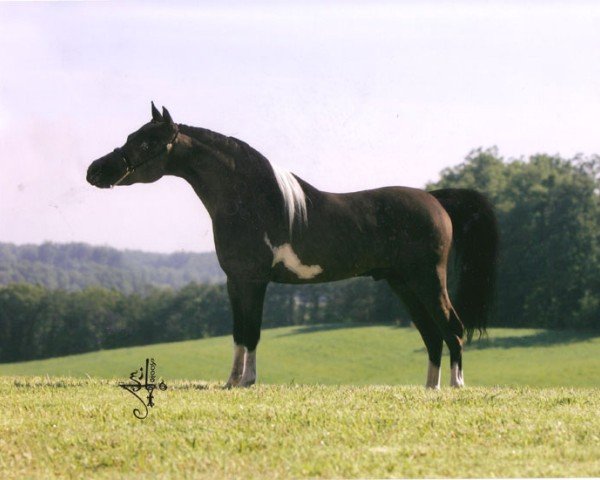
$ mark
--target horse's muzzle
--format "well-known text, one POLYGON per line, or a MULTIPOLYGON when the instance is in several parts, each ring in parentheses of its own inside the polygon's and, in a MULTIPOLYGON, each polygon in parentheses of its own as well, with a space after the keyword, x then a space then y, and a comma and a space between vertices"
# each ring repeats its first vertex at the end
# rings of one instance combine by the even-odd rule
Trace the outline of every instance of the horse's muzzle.
POLYGON ((86 178, 89 183, 94 186, 100 188, 110 188, 123 173, 121 163, 118 161, 120 157, 113 152, 112 152, 92 162, 88 168, 86 178))
POLYGON ((88 167, 86 179, 91 185, 101 188, 110 188, 110 183, 104 180, 102 172, 102 166, 98 162, 100 160, 96 160, 88 167))

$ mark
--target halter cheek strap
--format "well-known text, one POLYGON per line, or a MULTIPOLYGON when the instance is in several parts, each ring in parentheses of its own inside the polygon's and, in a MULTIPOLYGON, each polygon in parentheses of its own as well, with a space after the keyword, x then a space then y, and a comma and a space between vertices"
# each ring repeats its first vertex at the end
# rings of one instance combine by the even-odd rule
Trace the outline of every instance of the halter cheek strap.
MULTIPOLYGON (((116 182, 111 185, 111 188, 118 185, 123 181, 138 168, 152 160, 164 152, 160 151, 141 162, 135 165, 131 163, 121 148, 120 147, 113 150, 120 155, 126 167, 125 172, 116 182)), ((172 147, 178 136, 179 132, 178 130, 170 141, 170 142, 165 145, 167 156, 171 151, 172 147)))
POLYGON ((128 161, 124 155, 123 154, 120 148, 119 149, 115 149, 115 151, 119 150, 121 157, 124 162, 126 166, 126 168, 125 172, 115 183, 111 185, 111 188, 118 185, 135 170, 131 167, 128 161))

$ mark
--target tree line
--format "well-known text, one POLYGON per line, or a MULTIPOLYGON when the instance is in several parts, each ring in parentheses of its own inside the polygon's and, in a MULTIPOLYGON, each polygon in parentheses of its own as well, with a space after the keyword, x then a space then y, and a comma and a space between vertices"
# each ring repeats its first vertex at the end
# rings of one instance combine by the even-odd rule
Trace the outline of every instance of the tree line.
MULTIPOLYGON (((439 182, 428 185, 428 189, 452 187, 473 188, 486 193, 495 206, 501 233, 496 300, 491 322, 492 326, 563 328, 597 331, 600 327, 600 161, 598 156, 563 159, 558 156, 536 155, 526 159, 507 161, 494 149, 473 151, 461 165, 443 171, 439 182)), ((0 288, 0 361, 4 362, 69 354, 102 349, 205 337, 230 333, 232 320, 224 284, 190 283, 182 288, 160 288, 160 277, 150 275, 142 288, 116 289, 111 270, 106 276, 95 274, 96 285, 83 288, 49 288, 44 285, 10 283, 0 288)), ((407 325, 411 320, 385 283, 361 278, 342 282, 302 286, 270 284, 265 303, 264 327, 336 322, 392 322, 407 325)), ((14 247, 11 262, 0 263, 0 276, 8 271, 3 265, 33 264, 58 265, 63 271, 93 268, 94 263, 101 269, 107 266, 125 271, 126 263, 137 257, 110 249, 99 253, 92 247, 75 244, 68 247, 47 244, 40 247, 14 247)), ((150 273, 166 266, 176 272, 178 260, 186 272, 190 261, 186 256, 149 256, 145 265, 140 251, 137 260, 150 273)), ((0 245, 5 258, 10 247, 0 245)), ((202 259, 211 265, 210 254, 202 259)))
MULTIPOLYGON (((0 288, 0 363, 67 355, 97 350, 200 338, 229 334, 232 330, 232 318, 225 284, 190 284, 179 290, 151 288, 143 295, 136 293, 128 294, 101 287, 89 287, 79 291, 53 290, 30 284, 12 284, 0 288)), ((372 322, 392 322, 408 325, 410 321, 399 302, 384 283, 362 278, 344 282, 303 286, 270 284, 265 301, 263 327, 331 323, 372 322)))
POLYGON ((223 282, 225 278, 214 253, 200 253, 180 252, 169 254, 152 253, 132 250, 121 251, 111 247, 93 246, 81 243, 58 244, 47 242, 40 245, 15 245, 7 243, 0 243, 0 286, 12 283, 27 283, 38 284, 51 289, 79 290, 87 287, 100 285, 127 293, 142 293, 150 286, 180 288, 191 282, 208 283, 216 283, 223 282))
POLYGON ((501 232, 494 324, 518 327, 600 329, 600 157, 577 156, 571 159, 539 154, 526 159, 507 161, 493 148, 473 151, 461 165, 443 171, 439 182, 428 185, 428 189, 458 187, 476 189, 486 194, 495 206, 501 232))

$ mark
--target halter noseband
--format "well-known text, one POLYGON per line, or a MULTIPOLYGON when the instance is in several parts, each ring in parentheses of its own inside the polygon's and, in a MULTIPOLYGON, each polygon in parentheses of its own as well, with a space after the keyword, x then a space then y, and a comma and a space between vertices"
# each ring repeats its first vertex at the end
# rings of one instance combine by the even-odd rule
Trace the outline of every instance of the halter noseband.
MULTIPOLYGON (((124 180, 138 168, 152 160, 163 153, 162 149, 155 154, 137 164, 132 164, 123 151, 123 150, 120 146, 113 151, 120 155, 124 163, 126 168, 125 172, 116 182, 111 185, 111 188, 120 184, 124 180)), ((173 137, 165 146, 168 154, 170 152, 170 148, 178 137, 179 132, 178 129, 173 137)))

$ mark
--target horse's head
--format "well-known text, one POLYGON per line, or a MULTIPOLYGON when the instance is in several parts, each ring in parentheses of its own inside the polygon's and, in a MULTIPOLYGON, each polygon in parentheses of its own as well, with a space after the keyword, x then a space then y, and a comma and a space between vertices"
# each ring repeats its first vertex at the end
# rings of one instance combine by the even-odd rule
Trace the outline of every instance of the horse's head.
POLYGON ((149 183, 160 179, 164 174, 169 153, 178 135, 178 127, 173 121, 168 111, 164 107, 161 115, 152 102, 152 120, 133 133, 129 135, 125 144, 112 152, 92 162, 87 171, 87 181, 94 186, 101 188, 107 188, 117 185, 130 185, 136 183, 149 183))

